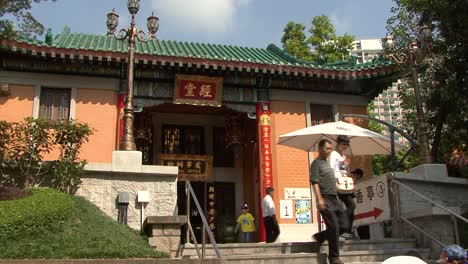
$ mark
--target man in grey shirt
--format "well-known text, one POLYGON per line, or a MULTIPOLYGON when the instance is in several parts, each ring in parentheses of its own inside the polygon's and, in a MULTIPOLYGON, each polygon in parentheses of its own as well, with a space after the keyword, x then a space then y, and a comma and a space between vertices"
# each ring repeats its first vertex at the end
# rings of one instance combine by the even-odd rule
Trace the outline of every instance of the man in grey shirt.
POLYGON ((338 199, 336 187, 336 179, 332 168, 327 160, 329 157, 332 150, 332 144, 330 140, 326 139, 322 139, 318 144, 319 150, 319 156, 312 162, 310 172, 310 180, 317 199, 317 206, 326 225, 326 230, 315 234, 312 236, 317 240, 319 247, 327 239, 329 243, 329 252, 328 256, 330 264, 345 264, 339 257, 339 250, 338 243, 340 234, 347 230, 348 226, 347 219, 342 206, 338 199))

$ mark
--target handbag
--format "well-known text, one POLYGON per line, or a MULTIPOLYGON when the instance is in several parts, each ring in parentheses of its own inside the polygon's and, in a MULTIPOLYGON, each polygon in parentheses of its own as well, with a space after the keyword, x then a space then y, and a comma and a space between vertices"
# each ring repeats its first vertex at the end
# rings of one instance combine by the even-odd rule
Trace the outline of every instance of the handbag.
POLYGON ((341 176, 343 177, 336 178, 336 184, 337 192, 341 194, 348 194, 353 193, 354 189, 354 182, 352 178, 351 177, 341 176))

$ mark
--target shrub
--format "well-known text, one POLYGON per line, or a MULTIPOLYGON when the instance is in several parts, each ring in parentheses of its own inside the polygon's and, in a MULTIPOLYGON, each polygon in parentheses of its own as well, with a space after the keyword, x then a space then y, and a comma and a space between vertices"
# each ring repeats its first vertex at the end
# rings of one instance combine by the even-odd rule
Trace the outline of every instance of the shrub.
POLYGON ((25 232, 30 233, 45 229, 52 226, 56 226, 64 223, 72 215, 74 206, 74 200, 66 194, 47 188, 37 188, 35 189, 30 189, 31 195, 27 197, 15 200, 4 201, 0 201, 0 239, 7 237, 13 234, 25 232))
POLYGON ((86 161, 78 161, 78 154, 83 144, 89 141, 89 136, 94 132, 87 124, 68 120, 65 120, 55 123, 54 130, 53 143, 58 146, 60 153, 58 160, 53 162, 50 174, 50 186, 69 194, 74 193, 81 182, 81 177, 84 172, 84 168, 86 161))
POLYGON ((28 117, 24 121, 16 123, 10 123, 0 120, 0 187, 5 186, 28 188, 43 186, 51 187, 69 194, 74 192, 80 183, 86 161, 78 159, 78 155, 83 144, 89 141, 89 137, 94 131, 86 124, 71 120, 62 120, 57 122, 53 122, 43 119, 35 119, 28 117), (51 161, 44 161, 44 155, 50 152, 54 147, 59 151, 59 156, 57 160, 51 161))

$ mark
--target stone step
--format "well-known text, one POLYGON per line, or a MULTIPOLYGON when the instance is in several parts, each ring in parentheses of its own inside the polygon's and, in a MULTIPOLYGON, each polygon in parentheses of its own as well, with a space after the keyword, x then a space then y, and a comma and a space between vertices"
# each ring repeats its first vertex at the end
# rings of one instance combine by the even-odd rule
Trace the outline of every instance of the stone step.
MULTIPOLYGON (((219 244, 218 247, 222 256, 254 255, 252 254, 261 255, 288 254, 291 253, 315 253, 319 251, 316 242, 285 242, 283 243, 245 243, 219 244)), ((403 249, 416 247, 416 241, 413 239, 387 239, 383 240, 356 240, 340 241, 340 252, 357 251, 381 250, 390 249, 403 249)), ((182 253, 179 257, 189 258, 197 255, 193 244, 185 244, 182 253)), ((206 256, 215 256, 215 253, 211 244, 206 244, 206 256)), ((325 242, 320 249, 320 252, 328 252, 328 244, 325 242)), ((199 245, 200 251, 201 249, 201 245, 199 245)))
MULTIPOLYGON (((223 258, 226 263, 253 264, 281 264, 285 263, 290 264, 327 264, 327 254, 323 253, 290 253, 286 254, 256 255, 227 256, 223 258)), ((387 249, 385 250, 357 251, 351 252, 342 252, 340 258, 347 264, 355 263, 368 264, 373 264, 380 263, 389 257, 403 255, 409 250, 417 250, 422 256, 427 258, 429 254, 429 249, 387 249)))
MULTIPOLYGON (((381 262, 388 258, 393 256, 397 256, 406 255, 410 251, 415 251, 419 253, 423 259, 428 259, 430 251, 429 249, 413 248, 402 248, 398 249, 372 250, 358 251, 340 252, 340 258, 346 263, 359 262, 357 263, 364 262, 364 263, 371 262, 381 262)), ((322 262, 317 262, 320 264, 325 264, 322 258, 322 262)), ((320 253, 320 257, 322 255, 327 256, 324 253, 320 253)))
MULTIPOLYGON (((412 248, 416 248, 416 239, 398 239, 388 238, 390 239, 376 240, 347 240, 339 242, 340 247, 340 251, 357 251, 376 250, 391 249, 412 248)), ((322 246, 320 250, 322 252, 328 252, 328 242, 325 242, 322 246)))

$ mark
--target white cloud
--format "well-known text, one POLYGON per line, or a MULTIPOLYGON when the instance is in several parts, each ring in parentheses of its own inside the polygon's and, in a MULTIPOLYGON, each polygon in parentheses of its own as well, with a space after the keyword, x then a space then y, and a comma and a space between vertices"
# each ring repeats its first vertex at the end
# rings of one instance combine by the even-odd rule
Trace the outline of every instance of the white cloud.
POLYGON ((182 32, 213 34, 222 34, 228 32, 235 24, 235 17, 241 7, 247 6, 252 0, 152 0, 152 7, 159 18, 161 24, 170 25, 172 30, 178 30, 182 32))

